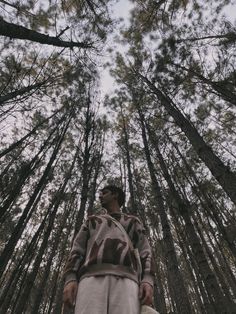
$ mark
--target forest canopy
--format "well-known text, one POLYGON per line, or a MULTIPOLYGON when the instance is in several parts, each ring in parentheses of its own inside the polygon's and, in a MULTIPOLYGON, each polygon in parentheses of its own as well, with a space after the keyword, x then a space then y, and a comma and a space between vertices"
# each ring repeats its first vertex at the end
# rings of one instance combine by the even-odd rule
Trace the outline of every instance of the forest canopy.
POLYGON ((107 183, 117 184, 125 191, 127 199, 122 211, 140 216, 145 225, 155 258, 156 271, 155 276, 154 305, 161 314, 218 313, 235 313, 236 309, 236 121, 236 8, 234 1, 142 0, 123 1, 71 0, 54 1, 34 0, 0 1, 0 128, 0 282, 0 313, 60 313, 62 305, 63 271, 73 238, 86 217, 98 209, 97 191, 107 183), (110 71, 109 82, 104 79, 104 71, 110 71), (105 90, 105 96, 101 89, 106 84, 113 87, 105 90))

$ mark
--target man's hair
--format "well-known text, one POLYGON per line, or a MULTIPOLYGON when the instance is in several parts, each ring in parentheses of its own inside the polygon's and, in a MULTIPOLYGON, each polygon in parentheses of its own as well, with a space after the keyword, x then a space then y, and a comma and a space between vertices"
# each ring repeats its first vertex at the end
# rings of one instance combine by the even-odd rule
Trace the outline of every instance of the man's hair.
POLYGON ((104 190, 108 190, 112 192, 112 194, 117 193, 118 195, 118 203, 120 207, 124 204, 125 200, 125 194, 121 188, 114 185, 108 185, 104 187, 103 186, 102 191, 104 190))

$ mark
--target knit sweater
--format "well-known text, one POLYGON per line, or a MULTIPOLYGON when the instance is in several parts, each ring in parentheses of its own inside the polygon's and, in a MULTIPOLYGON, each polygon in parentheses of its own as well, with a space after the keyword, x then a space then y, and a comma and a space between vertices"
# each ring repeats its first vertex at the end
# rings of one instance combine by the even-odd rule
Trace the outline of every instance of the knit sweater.
POLYGON ((103 212, 102 214, 94 215, 89 216, 83 225, 75 238, 65 269, 64 278, 65 276, 65 284, 74 280, 80 280, 85 277, 91 276, 108 275, 112 275, 130 278, 138 283, 140 277, 142 282, 146 282, 153 286, 154 265, 150 246, 145 233, 145 229, 143 225, 137 217, 119 212, 113 213, 108 215, 103 212), (133 244, 132 248, 127 237, 109 216, 109 215, 116 219, 124 228, 133 244), (138 274, 138 264, 134 252, 133 248, 138 249, 140 256, 142 268, 141 274, 138 274))

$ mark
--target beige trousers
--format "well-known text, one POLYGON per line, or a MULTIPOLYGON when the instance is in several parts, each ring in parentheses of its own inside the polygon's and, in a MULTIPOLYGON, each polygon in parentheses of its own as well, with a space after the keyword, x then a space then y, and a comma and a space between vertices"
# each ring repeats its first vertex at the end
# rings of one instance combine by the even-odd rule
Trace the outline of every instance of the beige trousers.
POLYGON ((89 277, 82 279, 79 283, 77 295, 76 300, 75 310, 75 314, 140 314, 140 304, 138 296, 138 284, 132 280, 125 278, 109 275, 103 276, 89 277))

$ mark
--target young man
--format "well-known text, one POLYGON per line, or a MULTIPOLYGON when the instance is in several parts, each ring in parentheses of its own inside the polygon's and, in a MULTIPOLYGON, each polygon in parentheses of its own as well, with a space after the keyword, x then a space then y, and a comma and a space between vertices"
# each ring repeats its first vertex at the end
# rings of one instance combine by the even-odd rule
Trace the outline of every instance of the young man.
POLYGON ((65 270, 65 285, 63 295, 64 306, 67 308, 75 306, 75 314, 140 314, 140 304, 150 305, 152 303, 153 291, 153 261, 150 246, 146 237, 144 227, 138 218, 131 215, 123 214, 120 209, 124 202, 125 198, 124 192, 119 188, 112 185, 108 185, 101 190, 99 197, 103 210, 98 214, 89 216, 81 228, 74 241, 65 270), (142 268, 141 274, 138 274, 138 264, 137 259, 134 253, 134 248, 138 249, 140 256, 142 268), (121 229, 116 223, 117 220, 122 225, 121 229))

